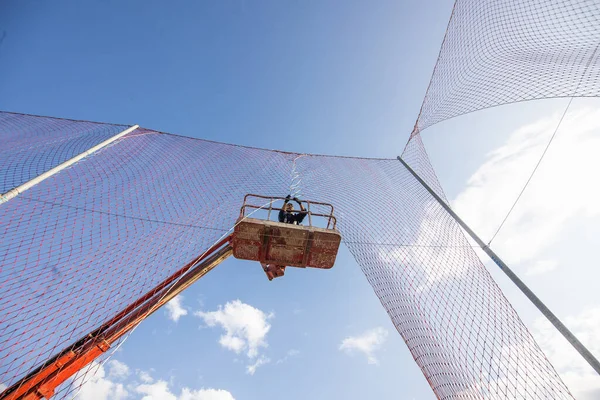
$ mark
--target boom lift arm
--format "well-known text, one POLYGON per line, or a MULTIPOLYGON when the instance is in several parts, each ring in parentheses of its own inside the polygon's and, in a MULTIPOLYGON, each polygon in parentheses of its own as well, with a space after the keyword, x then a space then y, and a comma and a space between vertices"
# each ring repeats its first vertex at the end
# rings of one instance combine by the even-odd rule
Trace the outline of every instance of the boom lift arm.
POLYGON ((272 206, 273 201, 285 199, 248 194, 245 198, 234 232, 179 270, 99 327, 49 359, 26 376, 0 394, 0 400, 33 400, 48 399, 53 396, 57 387, 72 377, 79 371, 110 349, 118 340, 131 331, 142 321, 210 271, 231 255, 239 259, 251 260, 260 262, 269 279, 282 276, 286 266, 328 269, 333 267, 341 240, 341 234, 335 229, 336 220, 333 214, 333 206, 329 204, 305 201, 307 205, 306 211, 301 207, 308 217, 308 226, 293 225, 270 221, 271 212, 281 210, 272 206), (261 200, 270 199, 266 221, 245 216, 246 209, 262 209, 263 207, 252 204, 248 199, 261 200), (326 227, 315 227, 312 222, 313 217, 320 217, 327 221, 326 227), (331 209, 327 214, 311 212, 311 205, 331 209))
POLYGON ((57 387, 73 376, 79 371, 108 350, 122 337, 128 333, 144 319, 153 313, 222 262, 232 254, 231 235, 214 246, 202 255, 186 265, 150 291, 120 312, 101 326, 62 351, 0 394, 0 400, 33 400, 48 399, 53 396, 57 387))

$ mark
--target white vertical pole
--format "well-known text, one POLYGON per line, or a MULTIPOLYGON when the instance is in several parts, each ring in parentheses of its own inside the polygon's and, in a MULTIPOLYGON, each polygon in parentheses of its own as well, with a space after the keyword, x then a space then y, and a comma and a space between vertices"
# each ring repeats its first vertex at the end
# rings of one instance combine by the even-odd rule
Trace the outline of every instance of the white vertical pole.
POLYGON ((19 194, 29 189, 35 185, 63 170, 85 157, 97 151, 129 133, 139 128, 139 125, 134 125, 127 129, 101 143, 78 155, 70 159, 51 169, 23 184, 5 193, 0 196, 0 205, 15 197, 19 194))
POLYGON ((554 326, 563 336, 580 354, 597 373, 600 374, 600 363, 595 357, 575 336, 545 305, 525 284, 499 257, 496 253, 489 248, 469 227, 431 188, 399 155, 397 158, 403 165, 415 178, 438 202, 456 221, 479 245, 522 292, 554 326))

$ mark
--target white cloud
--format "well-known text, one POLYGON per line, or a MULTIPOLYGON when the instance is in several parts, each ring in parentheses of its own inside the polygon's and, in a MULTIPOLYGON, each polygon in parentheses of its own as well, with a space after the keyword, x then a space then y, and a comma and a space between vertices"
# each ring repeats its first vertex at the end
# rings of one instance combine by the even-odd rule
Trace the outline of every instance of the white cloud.
POLYGON ((254 363, 247 366, 246 368, 246 372, 251 375, 255 375, 254 374, 259 366, 266 364, 270 362, 270 359, 264 356, 259 356, 254 363))
POLYGON ((138 393, 144 396, 139 400, 177 400, 177 396, 172 393, 169 389, 167 381, 159 380, 157 382, 149 384, 142 384, 137 386, 135 390, 138 393))
POLYGON ((235 400, 232 394, 226 390, 218 389, 202 389, 194 391, 187 388, 184 388, 181 395, 178 400, 235 400))
POLYGON ((80 372, 74 379, 73 387, 82 386, 75 399, 82 400, 123 400, 128 399, 149 400, 235 400, 232 394, 226 390, 209 388, 194 389, 183 387, 179 395, 174 394, 170 388, 169 383, 163 380, 154 381, 146 371, 139 371, 138 376, 144 383, 140 384, 133 382, 127 385, 131 393, 126 390, 124 384, 112 382, 110 378, 117 379, 122 379, 130 376, 130 368, 125 364, 116 360, 112 360, 107 363, 111 372, 107 378, 104 366, 94 362, 80 372), (142 396, 135 398, 134 393, 142 396))
POLYGON ((0 383, 0 393, 5 390, 7 389, 7 385, 0 383))
POLYGON ((127 399, 129 394, 123 384, 113 382, 106 377, 105 367, 93 361, 92 363, 80 371, 74 378, 73 387, 80 388, 75 398, 79 400, 122 400, 127 399))
MULTIPOLYGON (((587 280, 577 282, 579 291, 594 290, 593 284, 586 284, 598 280, 593 269, 577 269, 576 260, 593 257, 581 243, 582 238, 597 237, 597 218, 600 214, 600 186, 596 184, 600 163, 600 109, 584 108, 575 109, 571 108, 537 172, 492 245, 494 249, 515 272, 523 271, 526 276, 547 275, 544 289, 557 287, 563 293, 574 290, 573 283, 560 281, 568 275, 559 268, 569 264, 572 274, 586 273, 587 280)), ((519 128, 509 137, 504 145, 488 154, 486 162, 471 176, 464 191, 460 193, 452 203, 455 210, 486 242, 491 238, 531 174, 558 122, 559 114, 519 128)), ((600 382, 596 374, 555 330, 549 323, 538 319, 530 330, 540 346, 567 385, 578 399, 600 399, 600 382)), ((583 343, 592 346, 591 351, 600 356, 600 350, 595 339, 600 336, 600 308, 593 308, 563 321, 583 343)), ((586 300, 586 296, 563 296, 562 301, 576 311, 586 300)))
POLYGON ((252 359, 256 358, 259 354, 260 347, 268 347, 266 337, 271 327, 268 321, 274 314, 267 314, 260 310, 247 304, 243 303, 239 300, 236 300, 219 307, 217 311, 207 312, 199 311, 193 314, 202 318, 205 324, 210 327, 221 326, 226 332, 220 337, 219 342, 225 348, 233 351, 237 354, 245 351, 247 356, 252 359))
POLYGON ((159 380, 151 384, 143 384, 136 387, 136 393, 142 394, 144 396, 139 400, 235 400, 231 393, 222 389, 214 389, 212 388, 195 390, 185 387, 181 390, 181 394, 177 396, 171 391, 167 382, 162 380, 159 380))
POLYGON ((166 309, 168 317, 176 323, 182 316, 188 315, 188 312, 182 305, 183 296, 178 295, 166 304, 166 309))
POLYGON ((151 376, 147 371, 139 371, 138 374, 138 376, 142 382, 147 383, 152 383, 154 380, 151 376))
MULTIPOLYGON (((538 343, 544 350, 549 359, 578 400, 595 400, 600 398, 600 380, 597 374, 545 318, 540 318, 535 321, 532 332, 538 343)), ((600 335, 600 305, 588 309, 576 315, 565 318, 564 322, 580 341, 596 356, 600 356, 600 344, 597 339, 600 335)))
MULTIPOLYGON (((592 183, 597 181, 597 173, 600 169, 600 135, 600 110, 586 108, 570 112, 564 120, 556 137, 532 181, 492 245, 508 264, 536 263, 536 258, 552 247, 561 235, 567 221, 578 216, 588 217, 600 215, 600 186, 592 183)), ((533 169, 556 126, 560 116, 556 115, 525 126, 514 132, 503 146, 491 152, 487 160, 470 178, 465 189, 452 203, 455 210, 485 241, 490 239, 507 213, 533 169)), ((552 269, 539 266, 533 269, 533 273, 547 272, 552 269)))
POLYGON ((126 378, 130 375, 130 371, 129 367, 125 364, 117 360, 111 360, 107 363, 108 369, 109 367, 109 372, 108 376, 114 379, 121 380, 126 378))
MULTIPOLYGON (((387 264, 387 268, 382 269, 380 273, 394 275, 401 267, 402 281, 411 282, 412 289, 418 293, 431 290, 436 290, 440 284, 445 284, 450 280, 459 279, 468 274, 472 266, 467 252, 457 251, 456 245, 462 245, 454 239, 447 241, 441 241, 440 232, 440 226, 444 225, 442 218, 449 218, 444 214, 440 214, 440 209, 435 200, 431 200, 423 205, 419 219, 419 227, 414 236, 410 240, 410 246, 393 246, 384 245, 378 247, 376 255, 380 262, 387 264), (450 267, 447 260, 455 260, 450 267)), ((397 280, 397 276, 390 276, 389 280, 397 280)), ((465 239, 461 244, 469 245, 465 239)), ((451 238, 457 238, 454 234, 451 238)))
POLYGON ((369 330, 358 336, 351 336, 344 339, 341 343, 339 347, 340 350, 350 354, 354 353, 356 351, 364 353, 369 364, 377 364, 378 361, 373 353, 380 348, 388 337, 388 331, 382 327, 378 327, 373 329, 369 330))
POLYGON ((295 349, 291 349, 287 351, 286 355, 282 358, 278 360, 277 360, 276 364, 280 364, 285 362, 290 358, 292 358, 298 356, 300 353, 300 351, 295 349))

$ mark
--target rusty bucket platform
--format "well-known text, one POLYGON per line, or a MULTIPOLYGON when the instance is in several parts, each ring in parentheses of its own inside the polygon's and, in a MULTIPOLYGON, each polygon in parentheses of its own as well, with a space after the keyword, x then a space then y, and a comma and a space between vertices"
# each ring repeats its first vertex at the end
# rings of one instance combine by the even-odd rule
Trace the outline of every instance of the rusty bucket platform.
POLYGON ((335 229, 327 229, 311 226, 303 226, 250 218, 241 218, 235 228, 232 241, 234 258, 257 261, 266 264, 274 264, 283 266, 302 267, 308 267, 328 269, 333 267, 341 240, 341 234, 335 229))

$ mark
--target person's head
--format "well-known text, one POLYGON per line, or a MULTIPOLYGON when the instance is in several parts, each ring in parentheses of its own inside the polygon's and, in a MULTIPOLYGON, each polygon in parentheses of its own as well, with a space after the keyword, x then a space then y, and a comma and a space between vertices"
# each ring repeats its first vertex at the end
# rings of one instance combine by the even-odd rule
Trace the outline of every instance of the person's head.
POLYGON ((285 211, 288 212, 292 212, 294 208, 292 204, 291 203, 287 203, 285 206, 285 211))

